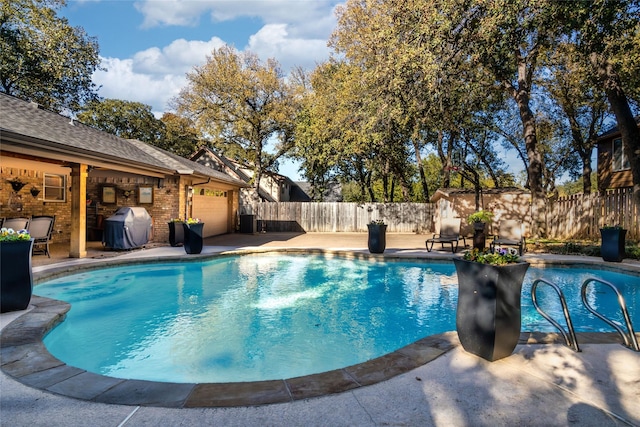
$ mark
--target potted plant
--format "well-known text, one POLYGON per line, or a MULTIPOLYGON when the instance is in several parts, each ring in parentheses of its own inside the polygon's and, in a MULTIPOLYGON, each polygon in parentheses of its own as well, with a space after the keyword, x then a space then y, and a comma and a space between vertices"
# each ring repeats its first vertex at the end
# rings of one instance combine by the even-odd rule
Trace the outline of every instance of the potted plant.
POLYGON ((23 310, 28 307, 32 294, 32 271, 31 258, 34 240, 26 230, 15 231, 10 228, 2 228, 0 231, 0 264, 2 267, 0 271, 0 312, 23 310))
POLYGON ((368 225, 368 248, 371 253, 383 253, 386 247, 386 232, 387 226, 383 220, 373 220, 368 225))
POLYGON ((485 235, 486 224, 490 222, 493 217, 493 213, 488 211, 480 210, 475 212, 468 216, 467 221, 469 224, 473 224, 474 228, 473 248, 481 251, 485 251, 486 239, 486 233, 485 235))
POLYGON ((188 218, 183 222, 184 238, 184 248, 187 254, 197 254, 201 253, 203 246, 203 231, 204 223, 200 222, 200 220, 196 218, 188 218))
POLYGON ((463 258, 455 258, 454 262, 457 272, 459 287, 456 321, 456 328, 461 344, 466 351, 490 361, 494 361, 509 356, 513 351, 519 340, 521 325, 521 288, 529 263, 520 261, 517 251, 511 247, 493 253, 474 250, 466 252, 463 258))
POLYGON ((601 256, 605 261, 616 262, 621 262, 625 256, 625 239, 627 230, 618 225, 614 226, 608 226, 606 225, 600 229, 601 237, 601 256))
POLYGON ((182 246, 184 242, 184 233, 183 220, 179 218, 173 218, 168 222, 169 234, 169 242, 172 247, 182 246))

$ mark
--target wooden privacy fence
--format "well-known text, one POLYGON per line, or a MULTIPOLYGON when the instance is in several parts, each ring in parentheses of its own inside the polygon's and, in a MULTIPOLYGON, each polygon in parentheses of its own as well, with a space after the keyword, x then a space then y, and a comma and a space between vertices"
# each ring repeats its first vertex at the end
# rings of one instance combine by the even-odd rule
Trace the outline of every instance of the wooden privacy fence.
POLYGON ((627 230, 627 239, 634 240, 640 239, 640 213, 637 206, 633 202, 633 193, 631 187, 622 189, 610 190, 605 194, 577 195, 561 198, 548 205, 547 222, 550 237, 561 239, 578 238, 600 238, 599 229, 605 225, 618 225, 627 230))
POLYGON ((265 231, 344 232, 367 232, 367 225, 373 220, 383 219, 388 226, 387 231, 399 233, 425 233, 434 230, 434 216, 436 209, 435 205, 430 203, 365 203, 319 202, 282 202, 280 203, 260 203, 255 205, 253 212, 258 222, 258 231, 262 231, 263 225, 265 231))
MULTIPOLYGON (((288 231, 311 232, 367 232, 367 224, 373 220, 382 219, 388 224, 387 232, 428 234, 435 229, 434 218, 437 209, 434 203, 376 203, 306 202, 282 202, 280 203, 259 203, 247 213, 254 214, 258 223, 258 231, 263 231, 277 232, 288 231)), ((600 238, 599 229, 604 225, 619 225, 628 230, 627 240, 640 240, 640 212, 633 202, 631 189, 611 190, 604 195, 594 194, 586 196, 582 194, 561 198, 547 205, 547 223, 548 237, 557 239, 600 238)))

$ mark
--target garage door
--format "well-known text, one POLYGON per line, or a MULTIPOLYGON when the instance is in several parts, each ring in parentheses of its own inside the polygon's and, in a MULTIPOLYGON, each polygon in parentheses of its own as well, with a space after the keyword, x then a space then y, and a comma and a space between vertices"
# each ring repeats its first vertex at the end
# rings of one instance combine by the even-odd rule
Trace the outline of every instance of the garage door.
POLYGON ((228 199, 226 191, 201 188, 196 187, 194 190, 192 216, 201 220, 205 224, 203 232, 205 238, 216 235, 228 233, 228 199))

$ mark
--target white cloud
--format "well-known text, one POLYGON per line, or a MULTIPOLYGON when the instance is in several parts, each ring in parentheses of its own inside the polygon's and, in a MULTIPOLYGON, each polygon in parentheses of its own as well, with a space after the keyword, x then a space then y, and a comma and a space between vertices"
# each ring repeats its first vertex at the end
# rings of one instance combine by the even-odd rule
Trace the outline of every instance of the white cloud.
POLYGON ((213 50, 224 46, 225 42, 217 37, 213 37, 208 41, 188 41, 184 39, 177 39, 167 46, 161 49, 157 47, 153 47, 137 53, 133 56, 133 68, 135 72, 153 74, 164 74, 168 73, 173 74, 185 73, 195 66, 204 64, 206 56, 211 54, 213 50))
POLYGON ((143 0, 134 4, 135 8, 144 16, 142 27, 147 28, 166 25, 173 26, 196 26, 200 17, 210 6, 209 2, 203 1, 161 0, 163 1, 149 0, 143 0))
POLYGON ((155 115, 159 116, 164 112, 169 110, 168 102, 173 97, 177 95, 186 82, 185 74, 174 74, 154 75, 141 73, 134 71, 134 63, 133 59, 102 58, 102 66, 108 69, 108 71, 96 71, 93 76, 93 80, 100 88, 99 95, 105 98, 119 99, 143 103, 151 106, 155 115))
POLYGON ((342 2, 334 0, 190 0, 141 0, 135 4, 136 9, 144 16, 143 27, 148 28, 159 26, 193 26, 198 24, 202 15, 207 13, 213 22, 230 21, 239 18, 257 18, 266 24, 288 23, 302 35, 309 37, 319 37, 326 38, 333 28, 335 24, 334 10, 336 5, 342 2))
POLYGON ((270 58, 276 58, 284 71, 288 72, 295 66, 301 66, 307 69, 313 69, 317 63, 329 56, 329 50, 324 39, 313 39, 293 38, 289 37, 288 28, 287 24, 271 24, 265 26, 249 38, 249 42, 247 48, 258 55, 263 60, 270 58))
MULTIPOLYGON (((232 20, 241 17, 259 18, 265 25, 254 34, 248 36, 245 48, 255 53, 262 59, 276 58, 286 74, 296 65, 310 70, 318 63, 328 58, 330 50, 325 44, 335 25, 335 0, 248 0, 242 1, 212 0, 161 0, 141 0, 134 5, 144 16, 144 27, 165 26, 207 26, 199 21, 207 12, 214 21, 232 20)), ((101 87, 99 94, 104 97, 141 102, 152 106, 152 110, 158 115, 169 110, 169 100, 177 95, 186 82, 185 74, 195 66, 202 65, 213 50, 224 45, 225 41, 218 37, 212 37, 209 41, 177 39, 164 46, 151 47, 137 52, 129 58, 102 58, 102 64, 108 71, 97 71, 94 75, 94 82, 101 87)))
POLYGON ((154 47, 135 53, 131 59, 103 58, 101 65, 108 70, 94 73, 93 80, 97 85, 102 86, 99 92, 101 97, 128 100, 151 105, 154 113, 160 114, 169 110, 169 100, 177 94, 186 82, 186 74, 196 66, 204 64, 207 56, 211 54, 213 50, 225 45, 221 39, 215 37, 207 42, 179 39, 162 48, 154 47))

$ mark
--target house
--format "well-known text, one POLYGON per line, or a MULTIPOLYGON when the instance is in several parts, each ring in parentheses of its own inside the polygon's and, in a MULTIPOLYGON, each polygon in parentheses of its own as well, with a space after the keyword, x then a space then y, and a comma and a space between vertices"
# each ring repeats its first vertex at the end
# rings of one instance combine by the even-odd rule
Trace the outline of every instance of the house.
MULTIPOLYGON (((508 188, 498 188, 482 189, 480 196, 480 208, 493 213, 493 221, 488 226, 488 234, 494 234, 498 229, 498 225, 501 220, 517 220, 522 221, 526 235, 531 218, 531 195, 529 191, 513 187, 508 188)), ((476 210, 476 192, 472 189, 446 188, 439 188, 429 200, 437 205, 434 223, 437 230, 441 218, 462 218, 461 234, 467 236, 473 235, 473 225, 467 224, 466 218, 476 210)))
MULTIPOLYGON (((300 202, 305 201, 312 201, 311 194, 313 194, 311 185, 309 182, 295 181, 291 194, 291 201, 296 201, 300 202)), ((342 202, 343 200, 341 184, 337 181, 330 182, 322 195, 322 202, 342 202)))
MULTIPOLYGON (((625 154, 621 134, 617 125, 600 134, 597 140, 597 158, 598 188, 599 192, 603 193, 610 189, 633 187, 633 182, 630 162, 625 154)), ((640 129, 640 115, 635 118, 637 125, 640 129)))
MULTIPOLYGON (((243 182, 248 185, 240 191, 240 206, 249 209, 252 203, 253 185, 253 171, 237 162, 209 148, 205 147, 196 152, 191 158, 191 160, 214 170, 222 172, 243 182)), ((259 191, 259 196, 262 202, 287 202, 291 200, 291 189, 296 185, 288 177, 272 172, 265 172, 260 180, 259 191)))
POLYGON ((168 227, 163 225, 172 218, 197 217, 205 222, 204 235, 209 236, 235 231, 240 191, 246 184, 222 172, 214 170, 137 140, 126 140, 90 127, 56 113, 42 109, 39 105, 0 93, 0 217, 56 215, 54 242, 70 242, 70 257, 85 257, 87 237, 98 239, 102 219, 107 218, 121 206, 141 206, 146 208, 153 220, 152 242, 168 242, 168 227), (17 182, 25 185, 17 192, 8 182, 17 182))

